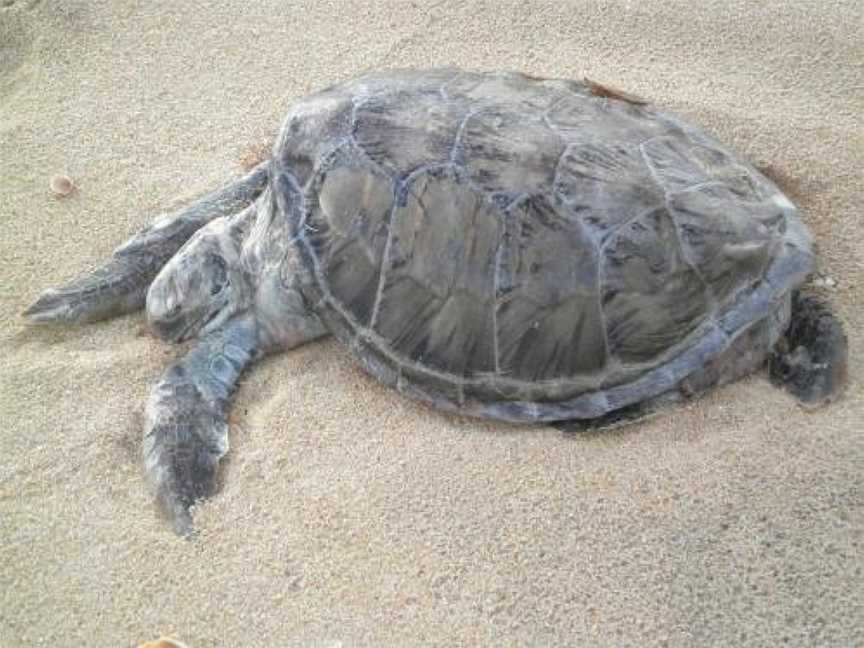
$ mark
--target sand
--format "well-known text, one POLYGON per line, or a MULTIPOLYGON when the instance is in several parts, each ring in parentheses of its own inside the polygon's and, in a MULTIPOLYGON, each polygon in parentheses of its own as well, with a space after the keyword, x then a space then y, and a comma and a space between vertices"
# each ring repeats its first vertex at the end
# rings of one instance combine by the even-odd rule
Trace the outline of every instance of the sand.
POLYGON ((0 337, 3 361, 0 370, 0 646, 132 646, 168 633, 195 648, 214 646, 410 646, 414 645, 633 646, 864 646, 864 398, 860 388, 864 367, 864 227, 861 170, 864 166, 864 5, 860 2, 586 3, 416 2, 130 2, 5 0, 0 5, 0 337), (826 409, 807 413, 760 374, 640 424, 605 434, 566 435, 551 429, 496 425, 441 414, 400 397, 366 377, 335 342, 322 342, 265 361, 248 374, 239 391, 222 491, 196 513, 200 533, 193 542, 174 537, 156 512, 138 459, 141 415, 149 386, 179 350, 144 334, 140 315, 73 330, 29 330, 17 315, 42 289, 93 267, 141 225, 240 174, 242 158, 274 134, 291 99, 371 67, 444 65, 519 69, 541 76, 589 77, 649 98, 705 126, 757 164, 770 166, 800 205, 819 245, 821 271, 837 284, 828 294, 848 328, 852 381, 845 399, 826 409), (52 197, 49 184, 56 173, 69 175, 78 190, 65 200, 52 197))

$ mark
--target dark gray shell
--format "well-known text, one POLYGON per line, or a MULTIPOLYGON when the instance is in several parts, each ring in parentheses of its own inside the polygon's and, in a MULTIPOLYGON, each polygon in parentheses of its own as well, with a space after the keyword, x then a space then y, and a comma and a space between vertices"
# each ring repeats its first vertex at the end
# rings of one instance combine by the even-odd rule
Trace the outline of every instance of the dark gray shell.
POLYGON ((376 377, 407 394, 464 413, 517 421, 589 418, 662 394, 726 349, 750 325, 773 312, 811 267, 810 238, 791 202, 764 176, 698 129, 654 108, 594 94, 580 82, 536 79, 513 73, 476 74, 450 70, 388 72, 335 86, 293 105, 280 134, 274 166, 280 202, 293 224, 292 234, 313 279, 305 297, 332 331, 376 377))

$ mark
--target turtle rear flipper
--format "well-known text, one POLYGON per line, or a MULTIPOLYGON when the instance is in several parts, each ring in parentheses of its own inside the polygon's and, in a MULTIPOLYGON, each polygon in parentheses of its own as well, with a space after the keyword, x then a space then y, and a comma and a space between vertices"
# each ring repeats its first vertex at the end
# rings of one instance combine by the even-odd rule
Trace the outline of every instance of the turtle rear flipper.
POLYGON ((178 213, 164 216, 141 231, 114 252, 111 259, 92 272, 61 287, 47 290, 22 314, 34 323, 87 323, 132 312, 143 307, 149 285, 161 269, 195 232, 214 219, 240 211, 254 201, 267 185, 268 173, 265 162, 242 178, 217 191, 203 197, 178 213))
POLYGON ((848 342, 840 322, 825 303, 814 296, 799 292, 793 295, 791 322, 784 336, 773 351, 770 361, 770 375, 773 383, 786 389, 807 406, 818 406, 834 400, 842 391, 847 381, 848 342))

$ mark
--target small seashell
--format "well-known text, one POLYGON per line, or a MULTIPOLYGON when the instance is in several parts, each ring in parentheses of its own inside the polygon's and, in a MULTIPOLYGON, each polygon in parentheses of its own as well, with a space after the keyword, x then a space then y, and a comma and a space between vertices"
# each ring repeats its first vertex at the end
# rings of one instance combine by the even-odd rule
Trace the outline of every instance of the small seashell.
POLYGON ((54 175, 50 181, 50 188, 55 197, 60 198, 66 198, 73 194, 76 190, 75 185, 71 178, 65 175, 54 175))
POLYGON ((138 647, 140 648, 188 648, 185 644, 177 640, 166 637, 163 637, 155 641, 148 641, 138 647))

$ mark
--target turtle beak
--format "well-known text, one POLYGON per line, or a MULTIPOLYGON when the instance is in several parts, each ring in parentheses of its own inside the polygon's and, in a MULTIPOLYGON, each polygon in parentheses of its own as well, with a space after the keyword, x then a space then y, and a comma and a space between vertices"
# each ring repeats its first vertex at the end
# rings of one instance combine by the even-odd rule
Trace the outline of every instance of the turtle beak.
POLYGON ((168 341, 179 342, 193 337, 202 331, 208 332, 207 325, 215 326, 220 322, 219 315, 225 312, 231 296, 231 282, 225 261, 221 256, 210 254, 173 262, 164 268, 151 285, 147 297, 147 315, 149 324, 158 336, 168 341))
POLYGON ((148 317, 148 323, 153 330, 161 339, 172 342, 180 342, 187 339, 190 327, 183 317, 174 317, 163 315, 156 318, 148 317))
POLYGON ((179 342, 187 338, 191 326, 179 300, 176 291, 170 290, 154 290, 155 282, 148 294, 147 305, 147 317, 149 325, 160 338, 173 342, 179 342))

